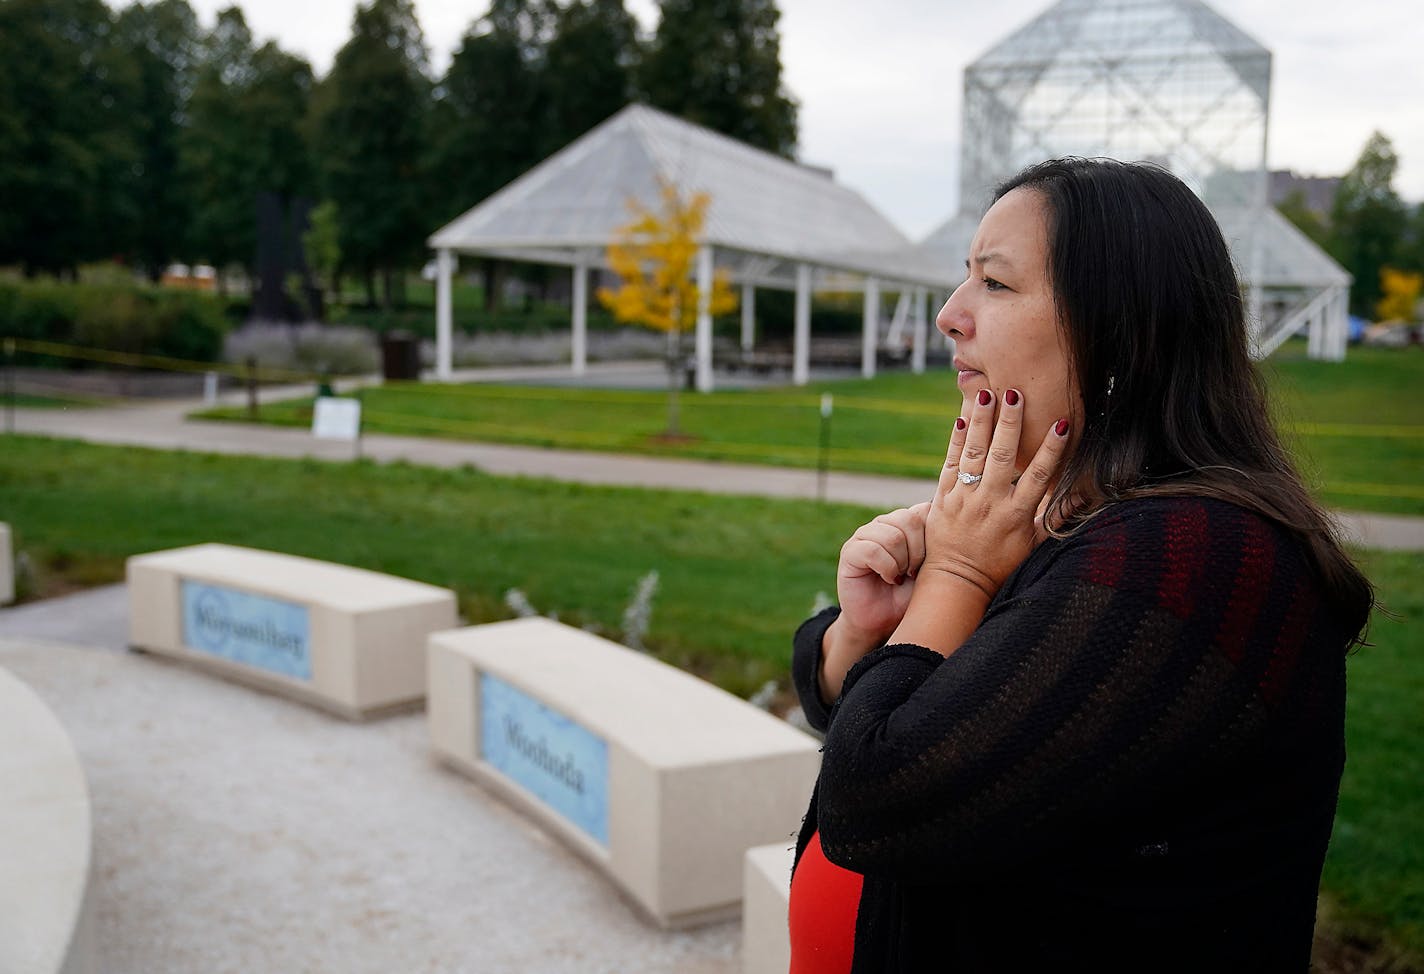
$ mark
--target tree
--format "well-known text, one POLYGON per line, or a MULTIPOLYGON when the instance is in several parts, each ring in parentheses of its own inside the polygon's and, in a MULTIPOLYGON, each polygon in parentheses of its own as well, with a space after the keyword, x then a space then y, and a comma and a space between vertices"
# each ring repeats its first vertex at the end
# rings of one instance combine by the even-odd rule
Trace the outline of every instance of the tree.
MULTIPOLYGON (((495 0, 488 14, 471 24, 436 90, 430 161, 440 196, 432 201, 432 224, 444 223, 481 201, 542 160, 548 142, 543 88, 545 48, 552 22, 549 8, 539 0, 495 0)), ((497 307, 500 263, 488 258, 483 262, 485 306, 488 311, 497 307)))
POLYGON ((1408 218, 1403 239, 1396 252, 1396 263, 1399 267, 1409 270, 1424 272, 1424 202, 1414 206, 1408 218))
POLYGON ((640 87, 650 104, 750 144, 790 158, 797 142, 797 104, 782 86, 778 25, 780 14, 773 0, 662 0, 659 27, 638 71, 640 87))
POLYGON ((548 20, 541 8, 512 0, 500 0, 485 17, 471 25, 436 91, 434 165, 444 189, 439 219, 449 219, 495 192, 542 159, 545 143, 541 86, 544 30, 548 20))
POLYGON ((1380 270, 1392 261, 1402 240, 1407 219, 1405 206, 1391 186, 1399 162, 1391 143, 1382 133, 1375 132, 1367 142, 1358 160, 1342 179, 1332 207, 1328 251, 1355 277, 1351 295, 1351 311, 1368 317, 1381 297, 1380 270))
POLYGON ((341 48, 319 94, 315 128, 325 196, 336 204, 340 222, 340 246, 344 266, 361 272, 367 283, 368 294, 374 299, 374 275, 379 272, 384 282, 383 302, 388 308, 396 301, 397 271, 418 258, 430 227, 426 156, 431 88, 424 39, 411 0, 373 0, 355 10, 351 39, 341 48))
POLYGON ((1308 206, 1303 189, 1295 189, 1285 196, 1277 206, 1278 211, 1284 216, 1298 229, 1319 246, 1325 247, 1329 237, 1329 230, 1321 214, 1308 206))
POLYGON ((115 43, 128 57, 136 75, 131 103, 123 107, 131 125, 136 151, 133 165, 123 174, 120 194, 132 209, 118 225, 123 250, 156 281, 175 256, 185 253, 192 210, 179 168, 181 134, 201 52, 199 27, 192 9, 185 0, 160 0, 147 4, 136 2, 119 12, 115 26, 115 43))
POLYGON ((1383 295, 1376 306, 1376 313, 1380 321, 1413 321, 1416 317, 1415 312, 1424 282, 1424 274, 1385 267, 1380 272, 1380 288, 1383 295))
POLYGON ((211 263, 221 271, 232 263, 251 267, 255 248, 255 174, 247 157, 248 134, 236 109, 237 91, 251 83, 253 39, 241 10, 234 6, 219 12, 214 28, 203 38, 201 58, 188 108, 188 124, 181 141, 181 170, 194 208, 190 236, 193 256, 211 263))
POLYGON ((132 64, 113 43, 113 16, 100 0, 8 0, 0 3, 0 263, 19 263, 27 275, 43 272, 73 272, 79 263, 117 251, 125 220, 133 219, 134 198, 126 191, 124 175, 140 160, 126 108, 133 103, 136 80, 132 64))
MULTIPOLYGON (((669 387, 667 436, 679 436, 678 394, 683 360, 682 335, 695 327, 702 292, 692 278, 693 263, 697 255, 710 197, 701 192, 684 199, 675 185, 663 182, 660 189, 661 211, 650 210, 636 200, 628 201, 635 218, 619 229, 606 251, 609 264, 622 283, 616 289, 600 288, 596 295, 619 321, 633 323, 667 333, 667 363, 669 387)), ((707 300, 713 316, 733 312, 738 305, 725 271, 716 271, 707 300)))
POLYGON ((325 291, 327 300, 339 300, 340 290, 338 276, 341 260, 339 237, 339 215, 335 204, 328 200, 311 209, 309 229, 302 235, 302 244, 308 264, 318 281, 318 287, 325 291))
POLYGON ((625 9, 623 0, 575 0, 558 11, 552 37, 547 45, 542 76, 546 111, 543 156, 558 150, 628 104, 632 94, 632 72, 638 53, 635 22, 625 9))
POLYGON ((303 132, 314 80, 309 64, 269 43, 254 50, 252 35, 239 8, 231 7, 220 12, 215 26, 204 40, 202 61, 197 71, 182 143, 182 173, 193 203, 192 250, 221 269, 235 263, 250 269, 254 264, 256 248, 256 210, 258 194, 266 190, 287 198, 312 192, 311 162, 303 132))

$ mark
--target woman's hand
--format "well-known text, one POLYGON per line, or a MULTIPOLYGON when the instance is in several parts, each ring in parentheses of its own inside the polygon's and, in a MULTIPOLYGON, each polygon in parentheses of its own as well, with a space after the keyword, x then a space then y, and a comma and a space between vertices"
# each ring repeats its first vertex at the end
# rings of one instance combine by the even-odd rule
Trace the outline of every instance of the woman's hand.
POLYGON ((916 575, 925 557, 925 519, 931 506, 929 501, 917 505, 883 514, 857 529, 842 547, 837 572, 837 592, 841 613, 849 628, 864 633, 873 646, 883 641, 897 626, 910 602, 916 575))
POLYGON ((915 578, 925 557, 925 519, 932 504, 928 502, 883 514, 857 529, 842 547, 837 572, 837 592, 841 613, 822 639, 821 696, 827 703, 836 698, 845 674, 857 660, 884 641, 900 622, 914 592, 915 578))
POLYGON ((1023 396, 1009 389, 996 417, 993 392, 981 390, 966 420, 957 420, 935 496, 925 520, 925 555, 917 575, 916 594, 890 641, 918 643, 949 656, 973 632, 994 595, 1042 538, 1042 508, 1056 477, 1068 443, 1068 422, 1063 418, 1042 434, 1042 442, 1026 470, 1018 476, 1014 464, 1022 434, 1023 396))

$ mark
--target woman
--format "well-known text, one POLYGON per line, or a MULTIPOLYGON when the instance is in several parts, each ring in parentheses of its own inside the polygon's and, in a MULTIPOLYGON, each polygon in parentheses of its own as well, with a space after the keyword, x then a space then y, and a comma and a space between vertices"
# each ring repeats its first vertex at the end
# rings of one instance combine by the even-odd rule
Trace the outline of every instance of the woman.
POLYGON ((798 844, 791 898, 792 971, 1305 971, 1309 963, 1317 889, 1343 769, 1344 656, 1365 627, 1373 594, 1294 471, 1271 426, 1263 386, 1250 360, 1244 306, 1226 245, 1208 210, 1176 177, 1150 165, 1063 158, 1027 169, 1000 188, 970 247, 967 277, 936 318, 939 329, 955 340, 959 386, 965 398, 933 501, 878 517, 845 542, 838 567, 839 605, 807 621, 795 636, 794 677, 807 717, 827 734, 821 772, 798 844))

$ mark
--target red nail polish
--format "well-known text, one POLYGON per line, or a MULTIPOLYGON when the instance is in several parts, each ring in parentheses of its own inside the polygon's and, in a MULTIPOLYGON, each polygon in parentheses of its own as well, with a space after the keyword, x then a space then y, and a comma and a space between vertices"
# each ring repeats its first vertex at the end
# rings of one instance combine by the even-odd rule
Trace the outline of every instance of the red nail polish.
POLYGON ((992 394, 986 389, 979 392, 977 401, 979 405, 986 406, 990 404, 992 400, 992 394))
POLYGON ((964 431, 967 425, 965 420, 961 417, 955 419, 955 427, 956 431, 964 431))
POLYGON ((1054 429, 1056 434, 1061 437, 1066 436, 1069 429, 1069 423, 1067 419, 1060 419, 1055 425, 1054 429))
POLYGON ((1018 404, 1020 397, 1019 393, 1013 389, 1006 390, 1005 397, 1004 397, 1006 405, 1010 406, 1014 406, 1018 404))

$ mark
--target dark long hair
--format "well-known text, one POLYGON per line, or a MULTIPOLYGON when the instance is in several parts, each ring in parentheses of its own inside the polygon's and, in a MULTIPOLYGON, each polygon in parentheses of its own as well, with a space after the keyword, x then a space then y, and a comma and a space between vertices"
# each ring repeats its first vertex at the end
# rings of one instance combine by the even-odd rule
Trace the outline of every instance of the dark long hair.
POLYGON ((1219 226, 1202 201, 1174 175, 1154 165, 1102 159, 1062 158, 1029 167, 997 188, 994 200, 1019 187, 1037 193, 1047 206, 1050 280, 1086 416, 1076 418, 1081 440, 1066 462, 1049 509, 1072 530, 1071 493, 1087 495, 1089 511, 1117 500, 1171 494, 1216 497, 1255 511, 1299 536, 1330 600, 1342 609, 1359 639, 1374 601, 1372 587, 1342 547, 1333 521, 1306 489, 1272 423, 1264 381, 1251 359, 1242 290, 1219 226))

